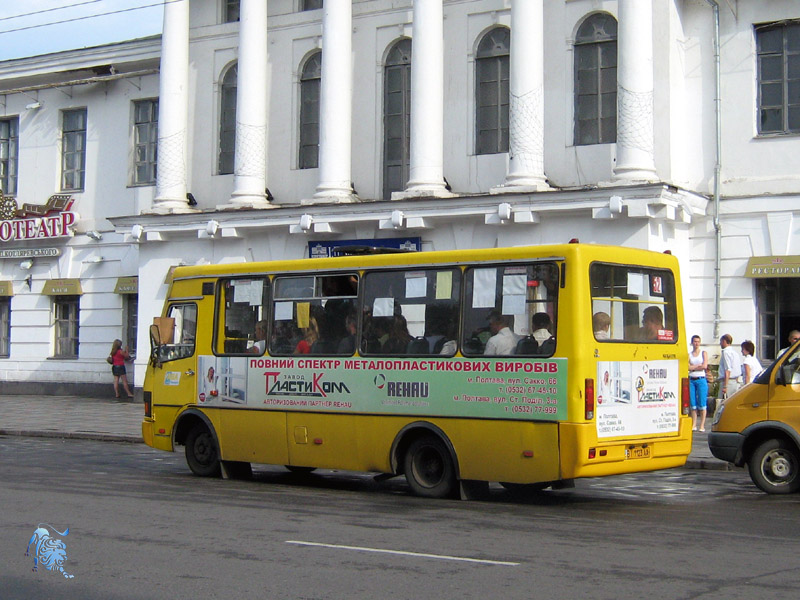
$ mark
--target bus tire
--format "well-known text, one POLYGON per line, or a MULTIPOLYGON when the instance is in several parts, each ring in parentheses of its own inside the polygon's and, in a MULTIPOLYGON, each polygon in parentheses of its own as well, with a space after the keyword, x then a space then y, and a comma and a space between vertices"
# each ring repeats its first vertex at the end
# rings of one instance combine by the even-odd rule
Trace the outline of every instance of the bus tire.
POLYGON ((455 470, 451 456, 446 446, 438 437, 427 435, 416 439, 409 445, 404 457, 404 470, 406 478, 413 492, 418 496, 430 498, 444 498, 453 496, 456 486, 455 470))
POLYGON ((787 494, 796 492, 800 487, 800 458, 796 449, 790 442, 780 439, 768 439, 760 444, 751 455, 748 461, 748 470, 753 483, 764 492, 772 494, 787 494))
POLYGON ((186 438, 185 451, 186 460, 189 467, 194 474, 203 477, 219 477, 221 474, 221 468, 218 448, 214 437, 206 425, 201 424, 197 424, 190 431, 186 438))

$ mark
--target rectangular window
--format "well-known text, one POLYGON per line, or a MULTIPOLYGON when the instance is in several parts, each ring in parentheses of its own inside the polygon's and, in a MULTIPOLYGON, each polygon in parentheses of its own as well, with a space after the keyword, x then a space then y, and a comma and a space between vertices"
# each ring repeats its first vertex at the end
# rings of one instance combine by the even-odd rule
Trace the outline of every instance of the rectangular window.
POLYGON ((10 339, 11 305, 9 297, 0 297, 0 357, 7 358, 10 356, 10 339))
POLYGON ((83 190, 85 178, 86 144, 87 124, 87 109, 68 110, 62 113, 62 178, 61 185, 62 191, 72 191, 83 190))
POLYGON ((134 133, 133 184, 138 185, 150 185, 155 183, 157 172, 158 101, 159 100, 142 100, 134 102, 134 133))
POLYGON ((80 296, 65 296, 54 296, 53 303, 55 334, 55 358, 77 358, 79 342, 79 310, 80 296))
POLYGON ((800 21, 789 21, 778 24, 759 25, 755 28, 758 64, 758 111, 759 115, 758 130, 760 134, 777 134, 800 133, 800 21))
POLYGON ((223 18, 225 23, 238 22, 240 19, 240 0, 223 0, 224 4, 223 11, 224 13, 223 18))
POLYGON ((309 354, 352 355, 355 349, 355 319, 358 290, 358 276, 354 274, 320 275, 275 278, 272 322, 273 328, 269 346, 270 354, 282 355, 309 354))
POLYGON ((0 189, 5 195, 16 196, 17 190, 19 126, 19 117, 0 119, 0 189))
POLYGON ((269 282, 265 277, 234 279, 222 281, 220 285, 222 326, 217 330, 223 332, 222 339, 217 342, 217 354, 264 353, 267 336, 268 324, 265 320, 268 300, 269 282))
POLYGON ((301 0, 301 11, 307 11, 311 10, 320 9, 323 7, 323 0, 301 0))
MULTIPOLYGON (((158 361, 163 362, 187 358, 194 354, 196 338, 197 316, 197 305, 192 303, 170 305, 166 319, 157 319, 159 324, 151 326, 158 328, 159 354, 158 361)), ((154 336, 151 329, 151 341, 154 336)))
POLYGON ((595 340, 608 341, 671 343, 678 341, 676 301, 673 275, 670 271, 599 263, 593 263, 590 268, 590 277, 592 301, 592 312, 595 340))
POLYGON ((439 269, 416 269, 409 271, 374 272, 365 275, 364 313, 360 351, 366 354, 413 355, 451 355, 455 354, 461 289, 461 270, 450 267, 439 269))
POLYGON ((466 271, 464 319, 462 330, 462 352, 466 355, 480 355, 494 356, 511 355, 550 356, 555 352, 557 323, 557 306, 559 283, 559 268, 555 263, 548 262, 526 265, 507 265, 470 268, 466 271))
POLYGON ((126 339, 129 351, 132 355, 136 355, 137 343, 138 317, 138 294, 123 294, 126 339))

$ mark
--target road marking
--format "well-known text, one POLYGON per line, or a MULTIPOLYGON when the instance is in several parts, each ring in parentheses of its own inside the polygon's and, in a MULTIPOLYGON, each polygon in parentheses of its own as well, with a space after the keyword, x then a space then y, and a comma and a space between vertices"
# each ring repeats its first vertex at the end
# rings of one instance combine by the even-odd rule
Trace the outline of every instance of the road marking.
POLYGON ((424 558, 465 562, 505 566, 519 566, 520 563, 514 562, 470 558, 404 551, 341 545, 291 540, 287 540, 285 543, 297 545, 349 550, 365 552, 391 554, 424 558))

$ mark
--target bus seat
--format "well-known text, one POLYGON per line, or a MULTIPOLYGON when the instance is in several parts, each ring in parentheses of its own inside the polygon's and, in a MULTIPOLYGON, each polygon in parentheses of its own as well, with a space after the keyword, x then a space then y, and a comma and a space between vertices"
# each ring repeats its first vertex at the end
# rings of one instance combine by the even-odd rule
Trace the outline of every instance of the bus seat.
POLYGON ((516 345, 515 354, 520 355, 527 355, 536 354, 538 349, 539 349, 539 345, 537 341, 534 337, 529 335, 520 339, 516 345))
POLYGON ((407 350, 407 354, 418 355, 426 355, 430 353, 429 345, 427 339, 423 337, 415 337, 408 343, 407 350))
POLYGON ((556 344, 556 338, 552 336, 540 345, 538 349, 537 354, 544 356, 552 355, 555 350, 556 344))
POLYGON ((337 344, 335 340, 318 340, 312 344, 311 349, 311 354, 337 354, 337 344))
POLYGON ((462 347, 462 351, 466 354, 483 354, 484 345, 478 337, 472 337, 466 340, 465 340, 462 347))

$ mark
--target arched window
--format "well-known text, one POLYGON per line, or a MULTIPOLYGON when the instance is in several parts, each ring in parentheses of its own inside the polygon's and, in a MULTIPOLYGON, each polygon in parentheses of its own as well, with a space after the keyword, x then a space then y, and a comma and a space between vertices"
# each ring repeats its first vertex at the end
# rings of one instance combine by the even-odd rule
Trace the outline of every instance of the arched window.
POLYGON ((318 51, 308 59, 302 69, 300 79, 300 98, 299 169, 318 168, 319 138, 320 97, 321 69, 321 59, 322 53, 318 51))
POLYGON ((575 145, 586 145, 604 143, 612 143, 616 141, 617 67, 617 22, 610 14, 598 13, 587 18, 578 30, 575 41, 574 54, 575 88, 575 118, 574 141, 575 145))
POLYGON ((406 38, 396 42, 387 55, 384 71, 384 138, 383 197, 389 199, 392 192, 404 190, 409 177, 410 131, 411 45, 411 40, 406 38))
POLYGON ((226 72, 222 80, 220 106, 220 124, 218 170, 218 174, 231 174, 234 170, 235 143, 238 65, 234 63, 226 72))
POLYGON ((507 152, 509 147, 509 68, 510 30, 505 27, 497 27, 487 32, 480 41, 477 51, 476 62, 476 154, 490 154, 507 152))

